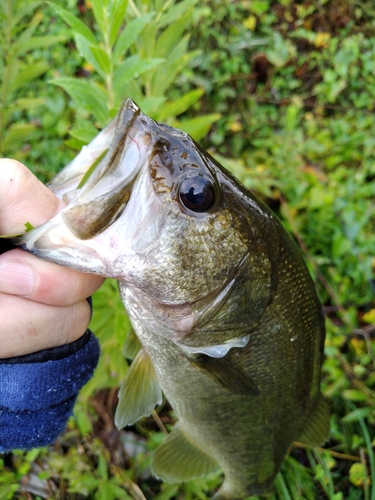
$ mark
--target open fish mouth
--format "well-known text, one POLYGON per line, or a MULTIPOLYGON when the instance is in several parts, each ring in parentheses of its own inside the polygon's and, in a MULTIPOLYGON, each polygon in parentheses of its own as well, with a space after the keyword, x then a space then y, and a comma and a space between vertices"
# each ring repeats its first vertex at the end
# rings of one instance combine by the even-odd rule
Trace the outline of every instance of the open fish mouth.
POLYGON ((84 147, 79 155, 52 182, 49 187, 59 197, 67 202, 67 206, 56 216, 48 222, 19 238, 15 243, 43 258, 45 253, 49 260, 54 260, 54 253, 59 256, 56 260, 66 265, 73 261, 75 268, 88 272, 94 272, 107 276, 112 275, 106 269, 105 263, 101 257, 101 237, 97 241, 95 237, 102 235, 122 214, 129 200, 134 182, 147 161, 153 144, 152 135, 155 122, 142 113, 140 109, 131 99, 126 99, 116 120, 112 121, 88 146, 84 147), (86 181, 87 171, 92 169, 92 172, 86 181), (85 248, 84 254, 80 249, 83 244, 85 248), (67 257, 64 261, 63 254, 67 257))

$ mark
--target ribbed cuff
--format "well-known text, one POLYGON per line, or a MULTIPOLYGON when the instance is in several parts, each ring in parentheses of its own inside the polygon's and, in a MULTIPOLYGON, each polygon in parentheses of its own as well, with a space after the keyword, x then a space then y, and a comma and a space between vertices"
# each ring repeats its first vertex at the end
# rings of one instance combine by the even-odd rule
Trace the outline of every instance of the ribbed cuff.
POLYGON ((99 343, 92 333, 88 330, 85 335, 73 343, 26 356, 15 358, 0 360, 0 452, 5 452, 14 449, 29 449, 46 445, 54 441, 63 429, 72 411, 78 393, 91 377, 97 365, 99 354, 99 343))

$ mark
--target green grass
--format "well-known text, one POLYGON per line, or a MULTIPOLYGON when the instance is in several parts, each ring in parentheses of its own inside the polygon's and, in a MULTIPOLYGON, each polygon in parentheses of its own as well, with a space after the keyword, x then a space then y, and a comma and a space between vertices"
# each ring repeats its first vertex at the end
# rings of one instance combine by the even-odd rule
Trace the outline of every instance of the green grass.
MULTIPOLYGON (((279 216, 302 249, 327 315, 326 357, 322 372, 322 389, 331 407, 331 438, 323 449, 310 449, 296 444, 284 461, 272 500, 375 500, 375 460, 374 456, 375 390, 374 214, 375 176, 374 102, 375 8, 360 1, 305 0, 300 2, 261 0, 216 3, 212 0, 202 1, 184 11, 182 23, 163 35, 167 45, 156 44, 168 26, 174 26, 181 13, 161 1, 129 1, 125 21, 132 24, 133 39, 119 60, 113 33, 117 28, 110 19, 100 24, 88 1, 79 10, 73 0, 57 2, 88 27, 95 40, 69 17, 73 30, 52 8, 38 2, 5 0, 1 7, 1 61, 0 152, 24 162, 45 182, 75 155, 75 150, 94 135, 115 112, 121 97, 136 97, 147 113, 190 132, 247 186, 257 192, 279 216), (165 88, 158 87, 160 59, 169 60, 169 85, 165 88), (92 86, 93 102, 78 105, 80 84, 92 86), (123 87, 119 87, 116 72, 124 71, 124 60, 134 64, 123 87), (189 32, 194 35, 173 52, 173 41, 189 32), (6 78, 18 67, 18 84, 6 85, 6 78), (27 69, 37 66, 40 72, 28 73, 27 69), (151 24, 153 10, 158 24, 151 24), (89 55, 89 43, 97 56, 89 55), (29 43, 20 46, 21 36, 29 43)), ((100 339, 103 353, 97 374, 83 390, 66 431, 50 448, 24 453, 16 452, 0 461, 0 498, 117 499, 206 499, 222 480, 220 474, 179 485, 162 484, 149 474, 150 454, 163 437, 163 429, 173 424, 175 416, 166 402, 160 412, 128 429, 130 434, 119 433, 112 425, 118 387, 128 368, 120 351, 130 327, 114 283, 109 280, 94 298, 95 309, 92 328, 100 339), (40 478, 39 493, 24 486, 27 477, 40 478), (124 451, 124 440, 136 442, 136 453, 124 451)))

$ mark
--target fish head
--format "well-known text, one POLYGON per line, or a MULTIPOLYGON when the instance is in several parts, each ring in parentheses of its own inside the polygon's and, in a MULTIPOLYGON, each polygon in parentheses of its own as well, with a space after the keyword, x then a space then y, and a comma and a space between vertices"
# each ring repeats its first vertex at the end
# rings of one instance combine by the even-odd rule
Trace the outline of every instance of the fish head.
POLYGON ((261 229, 272 216, 256 199, 251 197, 243 187, 187 134, 170 126, 156 122, 141 112, 137 105, 128 98, 120 111, 112 143, 107 152, 83 186, 65 194, 67 205, 55 218, 25 235, 23 242, 24 247, 40 257, 84 272, 95 273, 119 280, 121 293, 136 316, 140 309, 148 311, 148 320, 157 322, 162 335, 194 345, 221 342, 237 336, 238 312, 242 305, 248 311, 244 323, 259 318, 270 299, 272 276, 268 247, 269 242, 261 229), (212 340, 214 324, 210 322, 211 330, 204 327, 214 316, 220 323, 224 305, 233 309, 232 324, 212 340))

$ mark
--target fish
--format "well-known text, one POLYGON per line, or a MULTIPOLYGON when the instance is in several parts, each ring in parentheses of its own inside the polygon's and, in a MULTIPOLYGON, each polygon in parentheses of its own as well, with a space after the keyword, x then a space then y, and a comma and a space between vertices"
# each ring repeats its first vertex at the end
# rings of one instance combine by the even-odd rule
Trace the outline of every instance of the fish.
POLYGON ((115 421, 120 428, 150 414, 166 397, 178 418, 177 424, 153 453, 152 470, 155 476, 166 482, 182 482, 221 470, 224 474, 223 484, 212 498, 216 500, 239 500, 254 495, 268 495, 288 449, 295 440, 314 446, 323 444, 329 437, 329 410, 320 389, 325 333, 324 318, 314 285, 299 249, 276 215, 187 134, 147 117, 131 99, 127 99, 114 120, 52 181, 50 188, 68 205, 51 220, 27 233, 18 243, 38 257, 84 272, 95 273, 118 280, 120 294, 134 330, 127 341, 125 352, 133 360, 121 387, 115 421))

